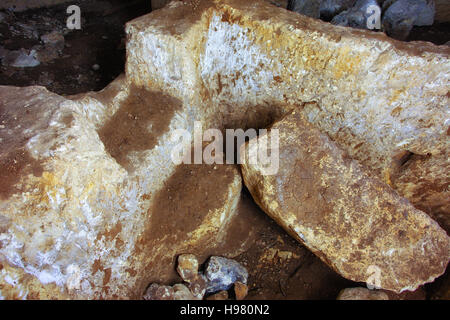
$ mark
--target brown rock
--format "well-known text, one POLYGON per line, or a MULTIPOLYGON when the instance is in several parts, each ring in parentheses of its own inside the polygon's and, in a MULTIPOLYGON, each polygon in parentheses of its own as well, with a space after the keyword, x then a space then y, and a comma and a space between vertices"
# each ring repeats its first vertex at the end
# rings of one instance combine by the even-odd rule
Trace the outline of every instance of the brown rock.
POLYGON ((339 294, 337 298, 337 300, 389 300, 389 298, 387 294, 381 291, 375 290, 370 290, 366 288, 362 288, 358 287, 359 288, 349 288, 342 290, 339 294))
MULTIPOLYGON (((0 256, 2 267, 0 281, 0 298, 95 298, 140 297, 148 282, 171 283, 177 279, 172 259, 182 252, 191 252, 201 259, 217 253, 217 245, 222 246, 234 217, 241 186, 239 173, 234 166, 223 166, 211 177, 208 166, 176 166, 170 162, 170 132, 183 127, 191 132, 195 120, 201 121, 205 127, 265 127, 295 107, 354 158, 371 169, 372 173, 392 185, 416 205, 440 200, 439 208, 446 208, 445 179, 438 178, 445 166, 437 158, 448 150, 447 131, 449 48, 425 43, 401 43, 376 33, 340 28, 295 14, 261 1, 219 0, 195 2, 195 6, 176 1, 162 9, 128 23, 126 77, 121 77, 103 91, 66 98, 52 94, 40 87, 18 88, 0 86, 0 140, 1 146, 0 209, 7 222, 2 224, 0 256), (392 164, 394 156, 405 151, 424 158, 417 169, 409 171, 392 164), (212 189, 216 197, 200 197, 192 198, 192 193, 204 194, 212 189), (190 206, 205 210, 193 211, 180 204, 192 200, 190 206), (417 172, 427 173, 419 183, 413 175, 417 172)), ((431 251, 432 241, 424 245, 424 252, 431 251)))
POLYGON ((235 295, 237 300, 242 300, 246 297, 248 293, 248 289, 247 285, 238 281, 234 283, 234 289, 235 295))
POLYGON ((183 254, 178 257, 178 259, 177 272, 184 281, 189 282, 193 281, 197 278, 198 270, 198 261, 196 257, 192 254, 183 254))
POLYGON ((387 185, 371 175, 366 169, 340 149, 331 139, 308 122, 300 112, 294 112, 272 127, 271 132, 251 141, 246 151, 251 155, 256 153, 258 143, 269 141, 275 128, 279 132, 280 148, 273 148, 270 152, 279 152, 279 171, 273 175, 263 175, 264 169, 260 164, 251 164, 249 158, 245 159, 242 170, 245 183, 257 203, 291 235, 310 249, 325 262, 343 276, 356 282, 367 282, 374 286, 398 292, 415 289, 422 284, 432 281, 444 272, 450 257, 450 239, 437 223, 424 213, 416 209, 405 199, 400 196, 387 185))
POLYGON ((214 294, 207 297, 206 300, 228 300, 228 292, 226 291, 221 291, 219 292, 214 294))

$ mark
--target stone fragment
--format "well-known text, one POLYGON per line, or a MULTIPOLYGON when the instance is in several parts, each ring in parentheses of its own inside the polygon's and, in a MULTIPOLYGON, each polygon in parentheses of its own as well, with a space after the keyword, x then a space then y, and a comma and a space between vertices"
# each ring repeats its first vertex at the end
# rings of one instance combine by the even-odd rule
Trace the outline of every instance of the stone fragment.
POLYGON ((198 270, 198 261, 194 254, 183 254, 179 256, 178 257, 177 272, 184 281, 189 282, 193 281, 197 278, 198 270))
POLYGON ((198 274, 198 276, 188 284, 188 287, 192 293, 194 297, 195 297, 200 300, 203 299, 204 296, 206 292, 207 285, 207 281, 204 275, 202 274, 198 274))
POLYGON ((234 283, 234 290, 236 298, 236 300, 244 300, 248 293, 248 286, 245 284, 241 282, 238 281, 234 283))
POLYGON ((345 10, 349 9, 350 8, 355 4, 356 0, 323 0, 321 1, 320 2, 320 18, 326 21, 331 21, 333 17, 345 10))
POLYGON ((6 233, 8 230, 11 224, 11 219, 8 218, 8 217, 1 215, 0 216, 0 233, 6 233))
MULTIPOLYGON (((144 300, 174 300, 175 296, 175 289, 169 286, 152 283, 148 288, 145 293, 143 297, 144 300)), ((179 292, 178 297, 181 295, 179 292)))
MULTIPOLYGON (((381 19, 381 15, 377 17, 373 16, 377 12, 381 14, 381 10, 376 0, 357 0, 354 6, 351 8, 342 12, 331 20, 331 23, 337 25, 363 29, 373 29, 377 28, 377 24, 375 19, 381 19)), ((381 27, 378 25, 378 29, 381 27)))
POLYGON ((230 289, 235 282, 239 281, 245 284, 247 283, 248 273, 245 267, 240 264, 234 260, 222 257, 212 256, 208 261, 206 265, 205 273, 204 274, 206 278, 207 282, 207 286, 206 293, 213 293, 218 291, 230 289))
POLYGON ((439 23, 444 22, 450 22, 450 7, 448 4, 448 0, 435 0, 435 9, 436 13, 435 17, 435 21, 439 23))
POLYGON ((339 294, 337 298, 337 300, 389 300, 389 298, 387 294, 381 291, 375 290, 370 290, 366 288, 359 287, 357 288, 347 288, 342 290, 339 294))
POLYGON ((174 292, 173 297, 174 300, 197 300, 197 299, 192 293, 189 289, 188 287, 187 287, 183 284, 175 284, 173 287, 174 292))
POLYGON ((434 21, 435 11, 435 7, 434 0, 397 0, 387 8, 383 15, 382 23, 384 32, 395 39, 405 40, 414 26, 423 26, 432 25, 434 21))
POLYGON ((252 164, 248 158, 243 159, 242 171, 245 183, 255 200, 261 208, 295 238, 306 246, 326 263, 344 277, 357 282, 365 282, 376 287, 399 292, 407 290, 413 291, 422 284, 429 282, 444 273, 450 257, 450 239, 434 220, 421 211, 415 208, 386 184, 382 182, 344 152, 326 135, 310 124, 300 112, 295 111, 272 127, 269 133, 251 141, 241 153, 253 156, 258 149, 258 144, 266 145, 272 137, 272 132, 279 132, 279 147, 274 147, 269 151, 278 154, 280 163, 278 172, 272 175, 264 175, 264 167, 258 164, 252 164))
POLYGON ((224 290, 217 293, 211 295, 206 298, 206 300, 228 300, 229 296, 227 291, 224 290))
POLYGON ((320 16, 320 5, 321 5, 320 1, 316 0, 289 0, 287 9, 313 18, 319 18, 320 16))
POLYGON ((1 54, 2 64, 4 66, 19 67, 17 68, 36 67, 41 63, 39 62, 36 50, 31 50, 29 51, 25 49, 21 48, 20 50, 14 50, 10 51, 10 50, 3 49, 1 54))
POLYGON ((46 35, 41 36, 41 40, 47 47, 48 48, 58 51, 62 51, 64 48, 65 40, 63 34, 57 31, 53 31, 53 32, 45 34, 46 35))
MULTIPOLYGON (((171 152, 175 143, 170 140, 172 129, 193 128, 193 119, 188 116, 192 111, 175 98, 156 90, 136 88, 120 77, 102 92, 77 95, 69 99, 49 92, 43 87, 20 88, 0 86, 1 125, 0 130, 2 149, 0 156, 0 213, 2 217, 0 259, 3 266, 0 282, 0 296, 8 299, 17 296, 62 299, 109 299, 121 297, 138 298, 149 283, 169 283, 177 279, 173 258, 179 252, 191 252, 204 259, 214 251, 223 254, 224 240, 234 218, 242 187, 240 173, 235 165, 223 165, 214 170, 208 165, 177 165, 171 161, 171 152), (4 279, 18 279, 14 286, 4 279)), ((234 251, 239 242, 226 249, 234 251)))

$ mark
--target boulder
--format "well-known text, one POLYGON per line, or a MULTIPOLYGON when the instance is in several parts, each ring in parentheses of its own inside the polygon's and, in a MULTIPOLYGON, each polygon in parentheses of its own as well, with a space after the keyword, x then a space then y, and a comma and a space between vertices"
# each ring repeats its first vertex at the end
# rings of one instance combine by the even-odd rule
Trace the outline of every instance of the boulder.
POLYGON ((331 21, 333 17, 345 10, 346 10, 350 8, 355 4, 356 0, 322 0, 320 4, 320 18, 326 21, 331 21))
POLYGON ((211 255, 222 255, 240 252, 246 233, 233 234, 235 247, 223 245, 230 227, 236 219, 235 209, 241 187, 239 172, 235 166, 219 166, 216 171, 207 166, 175 165, 169 155, 175 143, 170 140, 171 132, 181 128, 192 132, 195 120, 210 128, 265 128, 295 108, 353 158, 368 168, 373 176, 389 184, 418 206, 439 199, 440 205, 422 209, 431 214, 448 215, 446 210, 449 199, 444 179, 439 178, 448 147, 448 83, 450 48, 423 43, 402 43, 376 33, 335 26, 278 8, 265 1, 207 0, 195 2, 175 1, 161 9, 127 23, 126 73, 100 92, 67 97, 57 96, 40 87, 0 87, 0 142, 2 146, 0 192, 0 296, 6 298, 141 298, 148 283, 172 283, 176 280, 175 259, 181 253, 193 253, 202 261, 211 255), (412 175, 417 172, 429 173, 419 181, 412 175))
MULTIPOLYGON (((441 202, 450 203, 445 180, 438 178, 446 164, 440 162, 441 154, 448 154, 448 84, 450 69, 450 48, 423 42, 399 42, 380 33, 335 26, 275 7, 262 1, 221 0, 217 1, 201 1, 196 11, 179 1, 170 6, 129 22, 126 28, 128 34, 126 71, 128 76, 141 86, 150 84, 195 106, 204 105, 202 115, 218 127, 238 128, 264 128, 294 108, 304 113, 308 120, 329 136, 353 158, 371 169, 373 174, 392 186, 391 175, 403 180, 402 185, 420 190, 417 178, 398 164, 398 155, 407 152, 417 156, 410 159, 407 164, 421 159, 419 171, 429 173, 422 176, 422 185, 428 185, 424 196, 409 192, 403 187, 397 190, 417 207, 423 201, 439 198, 441 202)), ((423 209, 434 217, 450 215, 448 211, 434 211, 445 206, 440 205, 423 209)))
POLYGON ((444 230, 426 214, 412 206, 410 202, 391 189, 389 186, 370 174, 370 170, 361 165, 338 147, 336 143, 308 122, 300 112, 294 112, 272 126, 269 133, 254 139, 242 147, 243 162, 242 171, 245 184, 260 207, 289 233, 345 278, 358 282, 366 282, 372 286, 398 292, 408 290, 413 291, 423 284, 432 281, 445 272, 450 256, 450 239, 444 230), (279 155, 279 170, 275 173, 266 174, 264 163, 253 161, 260 148, 268 144, 277 135, 279 139, 279 145, 271 146, 268 151, 279 155))
POLYGON ((319 18, 320 16, 320 8, 321 2, 316 0, 292 0, 290 1, 289 1, 287 9, 301 14, 307 16, 314 18, 319 18))
POLYGON ((1 124, 0 131, 1 146, 0 209, 1 222, 0 247, 0 296, 4 298, 26 298, 30 299, 63 298, 91 299, 104 298, 140 298, 147 284, 153 282, 166 283, 176 278, 173 258, 186 251, 204 258, 219 250, 216 246, 222 246, 239 200, 241 189, 241 177, 235 165, 218 166, 215 171, 210 165, 175 165, 170 159, 174 143, 170 140, 172 128, 189 128, 188 116, 182 102, 159 91, 136 88, 121 77, 103 91, 75 96, 68 99, 49 92, 43 87, 0 87, 1 124))

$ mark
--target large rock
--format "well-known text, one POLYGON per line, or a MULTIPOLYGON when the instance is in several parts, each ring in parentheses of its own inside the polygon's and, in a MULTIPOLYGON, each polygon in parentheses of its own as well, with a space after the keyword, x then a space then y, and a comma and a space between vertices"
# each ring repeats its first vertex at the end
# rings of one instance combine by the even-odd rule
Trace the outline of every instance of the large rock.
POLYGON ((320 16, 320 9, 321 1, 313 0, 290 0, 287 9, 301 14, 310 17, 315 18, 319 18, 320 16))
POLYGON ((295 108, 354 158, 371 169, 373 174, 391 185, 417 205, 439 199, 440 205, 425 209, 433 215, 450 203, 443 175, 448 144, 447 131, 449 55, 450 48, 423 43, 400 43, 380 34, 338 27, 296 14, 262 1, 224 0, 220 1, 174 1, 162 9, 128 23, 126 78, 121 77, 102 92, 62 98, 37 87, 24 88, 2 87, 0 136, 2 145, 0 191, 0 276, 2 297, 35 298, 88 298, 141 297, 149 283, 173 283, 177 278, 174 260, 178 254, 190 252, 203 261, 208 256, 235 253, 242 249, 246 233, 233 234, 235 246, 223 248, 229 225, 233 225, 234 209, 240 187, 239 173, 232 166, 214 171, 202 166, 176 166, 171 162, 170 153, 174 145, 169 138, 174 129, 184 128, 192 133, 194 121, 200 121, 205 127, 228 128, 263 128, 295 108), (197 212, 198 203, 190 202, 194 192, 202 203, 209 192, 208 205, 197 212), (174 216, 186 217, 197 211, 195 219, 173 219, 174 216), (210 189, 227 197, 211 198, 210 189), (412 154, 406 164, 398 154, 412 154), (419 181, 413 174, 426 172, 419 181))
MULTIPOLYGON (((191 101, 192 105, 207 105, 202 114, 220 126, 248 128, 265 127, 294 107, 301 111, 322 131, 326 133, 354 158, 370 168, 372 173, 394 187, 415 205, 438 198, 440 202, 450 203, 446 179, 437 178, 446 176, 445 167, 449 165, 448 159, 440 155, 448 155, 448 110, 449 100, 450 48, 422 42, 405 43, 394 40, 381 33, 338 27, 275 7, 261 1, 224 0, 220 1, 202 1, 196 10, 180 1, 173 2, 166 8, 127 23, 128 43, 127 74, 140 85, 151 84, 174 96, 191 101), (406 152, 416 155, 407 164, 422 158, 415 171, 422 173, 419 186, 417 177, 399 165, 398 155, 406 152), (403 183, 392 185, 391 176, 403 183)), ((448 211, 434 211, 443 205, 427 207, 426 212, 435 216, 449 215, 448 211)))
POLYGON ((367 289, 367 288, 358 287, 356 288, 347 288, 341 291, 338 296, 336 300, 389 300, 389 298, 387 294, 381 291, 375 291, 367 289))
POLYGON ((352 159, 344 152, 326 135, 309 123, 301 113, 295 111, 272 127, 270 133, 251 140, 246 149, 248 157, 242 166, 242 171, 245 183, 257 203, 291 235, 306 246, 330 266, 343 276, 354 281, 367 283, 374 286, 398 292, 413 290, 443 274, 450 258, 450 239, 444 230, 426 214, 413 207, 410 202, 400 196, 387 185, 371 175, 368 170, 352 159), (270 152, 279 154, 280 168, 275 174, 266 175, 264 166, 251 159, 258 151, 258 144, 265 145, 279 133, 279 146, 270 146, 270 152))
POLYGON ((241 189, 241 178, 236 166, 176 165, 172 162, 170 153, 174 144, 170 139, 172 128, 189 128, 189 117, 183 104, 176 99, 160 92, 134 87, 122 76, 102 92, 76 96, 68 99, 53 94, 41 87, 20 88, 0 86, 1 121, 0 134, 2 146, 0 188, 0 296, 4 298, 140 298, 149 282, 166 282, 176 279, 174 259, 178 254, 188 251, 204 258, 219 251, 235 212, 241 189))
POLYGON ((435 20, 438 22, 450 22, 450 7, 447 0, 435 0, 435 7, 436 11, 435 20))
POLYGON ((387 8, 383 15, 383 18, 382 22, 384 31, 390 36, 400 40, 405 40, 414 26, 425 26, 432 25, 434 21, 435 11, 435 5, 434 0, 397 0, 387 8))

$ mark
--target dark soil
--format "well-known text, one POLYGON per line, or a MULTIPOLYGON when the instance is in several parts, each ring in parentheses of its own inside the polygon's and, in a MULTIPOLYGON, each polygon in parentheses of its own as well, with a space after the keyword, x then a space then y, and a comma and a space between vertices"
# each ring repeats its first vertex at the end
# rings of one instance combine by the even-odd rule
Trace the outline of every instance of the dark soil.
POLYGON ((117 162, 128 170, 132 169, 127 157, 130 152, 135 151, 142 151, 151 149, 156 145, 158 137, 168 130, 170 122, 174 113, 181 108, 181 102, 177 99, 160 92, 152 92, 142 88, 131 88, 129 96, 114 115, 99 131, 99 135, 106 149, 117 162))

